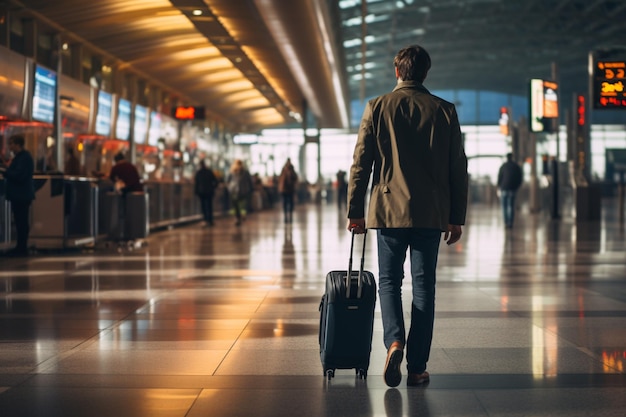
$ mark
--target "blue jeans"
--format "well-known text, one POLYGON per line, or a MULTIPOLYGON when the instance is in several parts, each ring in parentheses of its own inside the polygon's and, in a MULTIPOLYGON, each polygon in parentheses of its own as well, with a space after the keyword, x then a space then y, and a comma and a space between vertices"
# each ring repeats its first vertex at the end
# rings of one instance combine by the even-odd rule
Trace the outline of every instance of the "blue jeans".
POLYGON ((210 224, 213 224, 213 194, 203 194, 199 196, 204 221, 210 224))
POLYGON ((283 210, 284 214, 285 222, 292 222, 294 206, 294 194, 292 193, 284 193, 282 194, 283 202, 283 210))
POLYGON ((513 225, 515 208, 515 201, 516 191, 510 190, 501 190, 501 200, 504 220, 505 226, 510 227, 513 225))
POLYGON ((436 269, 441 233, 440 229, 419 229, 404 228, 400 229, 378 229, 379 285, 379 290, 385 345, 388 349, 394 341, 399 341, 406 345, 407 368, 409 373, 421 373, 425 371, 430 352, 434 326, 436 269), (401 289, 404 276, 404 264, 409 247, 410 251, 412 286, 412 302, 411 321, 407 340, 404 321, 401 289))

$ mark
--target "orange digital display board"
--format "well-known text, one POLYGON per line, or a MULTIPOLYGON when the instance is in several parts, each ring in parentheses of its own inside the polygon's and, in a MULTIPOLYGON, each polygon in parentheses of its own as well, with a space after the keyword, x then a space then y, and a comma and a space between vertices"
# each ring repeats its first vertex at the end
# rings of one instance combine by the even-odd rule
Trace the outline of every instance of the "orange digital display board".
POLYGON ((205 120, 205 111, 204 107, 179 106, 173 109, 173 118, 180 120, 205 120))
POLYGON ((595 109, 607 109, 626 108, 626 61, 614 61, 599 60, 594 63, 593 86, 593 90, 594 100, 593 105, 595 109))

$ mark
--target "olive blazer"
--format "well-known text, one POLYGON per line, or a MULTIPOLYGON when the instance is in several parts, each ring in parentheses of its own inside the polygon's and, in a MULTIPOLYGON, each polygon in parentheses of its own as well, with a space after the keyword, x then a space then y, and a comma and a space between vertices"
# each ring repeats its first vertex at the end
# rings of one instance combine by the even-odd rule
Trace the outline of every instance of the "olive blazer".
POLYGON ((465 223, 468 192, 467 160, 456 110, 453 104, 433 95, 420 83, 413 81, 400 81, 392 92, 370 100, 366 105, 360 125, 351 168, 348 192, 348 218, 365 218, 365 199, 370 176, 373 169, 372 186, 366 222, 366 228, 437 228, 443 231, 447 230, 448 224, 461 225, 465 223))

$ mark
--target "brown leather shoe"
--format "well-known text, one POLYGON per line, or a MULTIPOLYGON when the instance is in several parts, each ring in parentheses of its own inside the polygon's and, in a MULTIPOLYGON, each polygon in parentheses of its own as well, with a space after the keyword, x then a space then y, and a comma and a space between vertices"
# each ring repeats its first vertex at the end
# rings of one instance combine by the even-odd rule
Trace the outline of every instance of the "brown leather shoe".
POLYGON ((426 371, 420 374, 409 373, 407 379, 407 386, 416 386, 429 382, 429 373, 426 371))
POLYGON ((402 377, 400 366, 402 362, 403 358, 403 344, 398 341, 393 342, 388 350, 386 362, 384 370, 384 379, 386 384, 390 387, 395 387, 399 385, 401 381, 402 377))

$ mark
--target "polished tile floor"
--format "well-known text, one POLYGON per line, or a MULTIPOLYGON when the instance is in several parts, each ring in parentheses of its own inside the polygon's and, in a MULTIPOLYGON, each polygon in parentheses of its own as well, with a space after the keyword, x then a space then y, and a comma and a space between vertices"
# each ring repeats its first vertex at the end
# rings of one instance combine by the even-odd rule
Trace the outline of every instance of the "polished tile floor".
MULTIPOLYGON (((497 206, 472 205, 463 241, 452 248, 442 244, 438 274, 437 320, 429 370, 432 376, 429 386, 407 389, 404 380, 396 390, 386 387, 381 376, 385 357, 379 311, 377 306, 371 366, 367 380, 357 380, 353 371, 339 371, 330 383, 322 375, 318 346, 319 305, 327 270, 346 268, 350 236, 334 205, 299 206, 292 227, 284 226, 278 209, 251 215, 243 227, 236 228, 231 219, 220 219, 212 229, 197 224, 152 234, 145 248, 121 251, 102 249, 92 253, 42 254, 24 260, 0 258, 0 417, 93 416, 97 417, 300 416, 603 416, 626 416, 626 244, 624 228, 616 216, 615 201, 608 200, 602 221, 577 225, 567 216, 555 222, 542 215, 519 214, 514 230, 504 231, 497 206)), ((368 237, 366 268, 377 274, 374 233, 368 237)))

